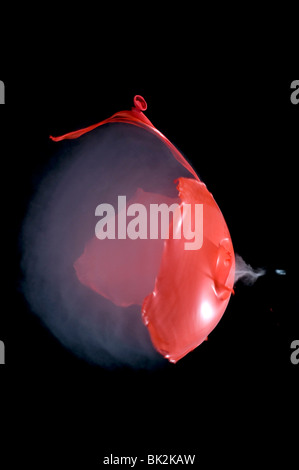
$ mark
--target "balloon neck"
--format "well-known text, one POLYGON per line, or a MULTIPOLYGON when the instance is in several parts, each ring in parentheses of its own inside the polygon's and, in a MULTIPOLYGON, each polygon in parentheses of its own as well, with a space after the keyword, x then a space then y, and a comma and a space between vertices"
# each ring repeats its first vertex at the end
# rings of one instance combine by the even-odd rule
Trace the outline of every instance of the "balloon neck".
POLYGON ((144 98, 140 95, 135 95, 133 100, 134 104, 134 107, 131 109, 137 111, 142 112, 147 110, 147 104, 144 98))
POLYGON ((150 126, 150 127, 154 128, 154 127, 150 120, 146 117, 144 113, 147 109, 147 104, 144 98, 140 95, 135 95, 133 100, 134 104, 134 105, 128 113, 139 121, 150 126))

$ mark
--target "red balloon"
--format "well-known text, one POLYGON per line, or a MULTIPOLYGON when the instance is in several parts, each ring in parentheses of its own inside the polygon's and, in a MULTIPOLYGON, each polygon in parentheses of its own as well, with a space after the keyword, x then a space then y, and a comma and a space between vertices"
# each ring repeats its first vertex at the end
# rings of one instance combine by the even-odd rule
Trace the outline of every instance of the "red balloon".
POLYGON ((197 203, 203 204, 203 243, 201 248, 197 250, 185 250, 185 238, 166 240, 161 263, 154 290, 144 301, 142 309, 143 318, 150 332, 152 341, 159 352, 172 362, 176 362, 204 341, 220 320, 228 303, 234 282, 235 261, 233 247, 227 226, 220 210, 211 194, 203 183, 191 179, 181 178, 178 186, 181 204, 188 203, 193 205, 197 203))
POLYGON ((179 177, 175 182, 178 192, 177 199, 153 192, 147 192, 140 188, 136 190, 135 195, 111 217, 110 221, 115 231, 115 238, 105 238, 99 240, 97 236, 88 241, 82 254, 74 263, 77 276, 80 282, 118 306, 126 307, 135 304, 140 305, 143 320, 148 329, 153 344, 160 353, 171 362, 176 362, 203 342, 220 320, 228 304, 233 288, 235 273, 235 257, 230 234, 223 216, 213 197, 191 166, 173 144, 160 132, 152 124, 143 113, 147 108, 146 102, 139 94, 134 99, 134 106, 131 111, 121 111, 95 125, 58 137, 50 137, 55 141, 77 138, 101 125, 121 122, 140 127, 153 134, 169 148, 174 158, 189 172, 192 177, 179 177), (165 238, 150 238, 150 206, 157 204, 165 204, 169 206, 174 203, 178 204, 169 223, 169 235, 165 238), (127 237, 116 237, 122 231, 121 224, 130 207, 136 204, 141 205, 146 209, 146 235, 131 239, 127 237), (187 219, 185 208, 189 208, 192 233, 196 227, 200 226, 199 243, 197 247, 191 247, 190 236, 182 230, 187 219))

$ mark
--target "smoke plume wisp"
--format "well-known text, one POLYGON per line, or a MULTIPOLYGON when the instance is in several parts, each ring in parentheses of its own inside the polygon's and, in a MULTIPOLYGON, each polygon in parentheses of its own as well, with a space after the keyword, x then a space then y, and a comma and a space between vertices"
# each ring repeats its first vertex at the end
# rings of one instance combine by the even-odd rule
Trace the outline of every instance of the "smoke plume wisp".
POLYGON ((235 284, 239 281, 241 281, 245 284, 250 286, 254 284, 258 278, 266 274, 266 270, 262 268, 258 268, 256 269, 252 268, 249 264, 246 263, 240 255, 236 254, 235 259, 236 264, 235 273, 235 284))

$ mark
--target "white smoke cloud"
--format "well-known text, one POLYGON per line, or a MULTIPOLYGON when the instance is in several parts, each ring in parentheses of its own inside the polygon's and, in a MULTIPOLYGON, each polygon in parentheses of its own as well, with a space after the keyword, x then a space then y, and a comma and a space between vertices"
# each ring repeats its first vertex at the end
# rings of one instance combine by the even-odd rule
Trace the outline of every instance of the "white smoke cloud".
POLYGON ((244 284, 249 285, 253 285, 259 277, 260 277, 266 274, 266 270, 262 268, 258 268, 256 269, 252 268, 249 264, 246 264, 246 263, 240 255, 236 254, 235 257, 236 264, 235 273, 235 283, 236 283, 241 280, 244 284))
POLYGON ((153 348, 147 329, 142 322, 140 305, 132 305, 126 308, 118 306, 80 283, 75 272, 74 263, 81 255, 87 242, 94 236, 96 220, 95 209, 101 202, 115 204, 119 195, 126 195, 128 200, 135 194, 137 188, 171 197, 178 197, 174 180, 181 176, 191 175, 177 162, 168 149, 159 139, 144 130, 128 124, 112 124, 98 129, 75 141, 67 141, 57 144, 50 143, 59 153, 51 164, 51 168, 43 178, 31 202, 23 227, 21 242, 23 250, 22 265, 23 276, 22 289, 31 308, 62 343, 80 357, 105 367, 115 367, 119 365, 127 365, 133 367, 157 367, 167 362, 153 348))

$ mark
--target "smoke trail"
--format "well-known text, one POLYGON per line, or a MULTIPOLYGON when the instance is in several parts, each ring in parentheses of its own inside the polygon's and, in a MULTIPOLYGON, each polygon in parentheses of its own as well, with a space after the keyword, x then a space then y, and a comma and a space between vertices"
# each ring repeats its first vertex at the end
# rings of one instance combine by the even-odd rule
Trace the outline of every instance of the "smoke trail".
MULTIPOLYGON (((60 152, 51 164, 51 168, 43 178, 29 208, 23 227, 21 239, 22 250, 23 292, 31 308, 62 343, 80 357, 105 367, 113 367, 124 364, 134 367, 151 367, 164 364, 164 360, 152 346, 147 329, 142 322, 140 305, 121 306, 115 304, 81 283, 76 274, 74 264, 82 254, 87 242, 94 237, 96 224, 95 209, 99 203, 109 203, 116 207, 118 195, 125 195, 129 201, 139 188, 150 194, 160 194, 169 198, 177 198, 176 186, 173 181, 182 176, 191 176, 175 159, 170 151, 157 137, 140 128, 127 124, 113 124, 104 126, 73 142, 68 141, 54 145, 60 152)), ((112 279, 117 274, 111 261, 110 272, 102 275, 112 279)), ((140 260, 142 273, 147 271, 146 260, 140 260)), ((136 290, 142 280, 136 278, 136 290)), ((130 271, 130 258, 127 264, 130 271)), ((132 255, 128 250, 126 256, 132 255)), ((115 253, 122 252, 118 248, 115 253)))
POLYGON ((286 270, 282 269, 275 269, 275 273, 280 276, 285 276, 286 274, 286 270))
POLYGON ((253 285, 259 277, 265 275, 266 271, 265 269, 261 268, 254 269, 250 265, 246 263, 240 255, 236 254, 235 257, 236 264, 235 273, 235 283, 239 281, 240 280, 247 285, 253 285))

